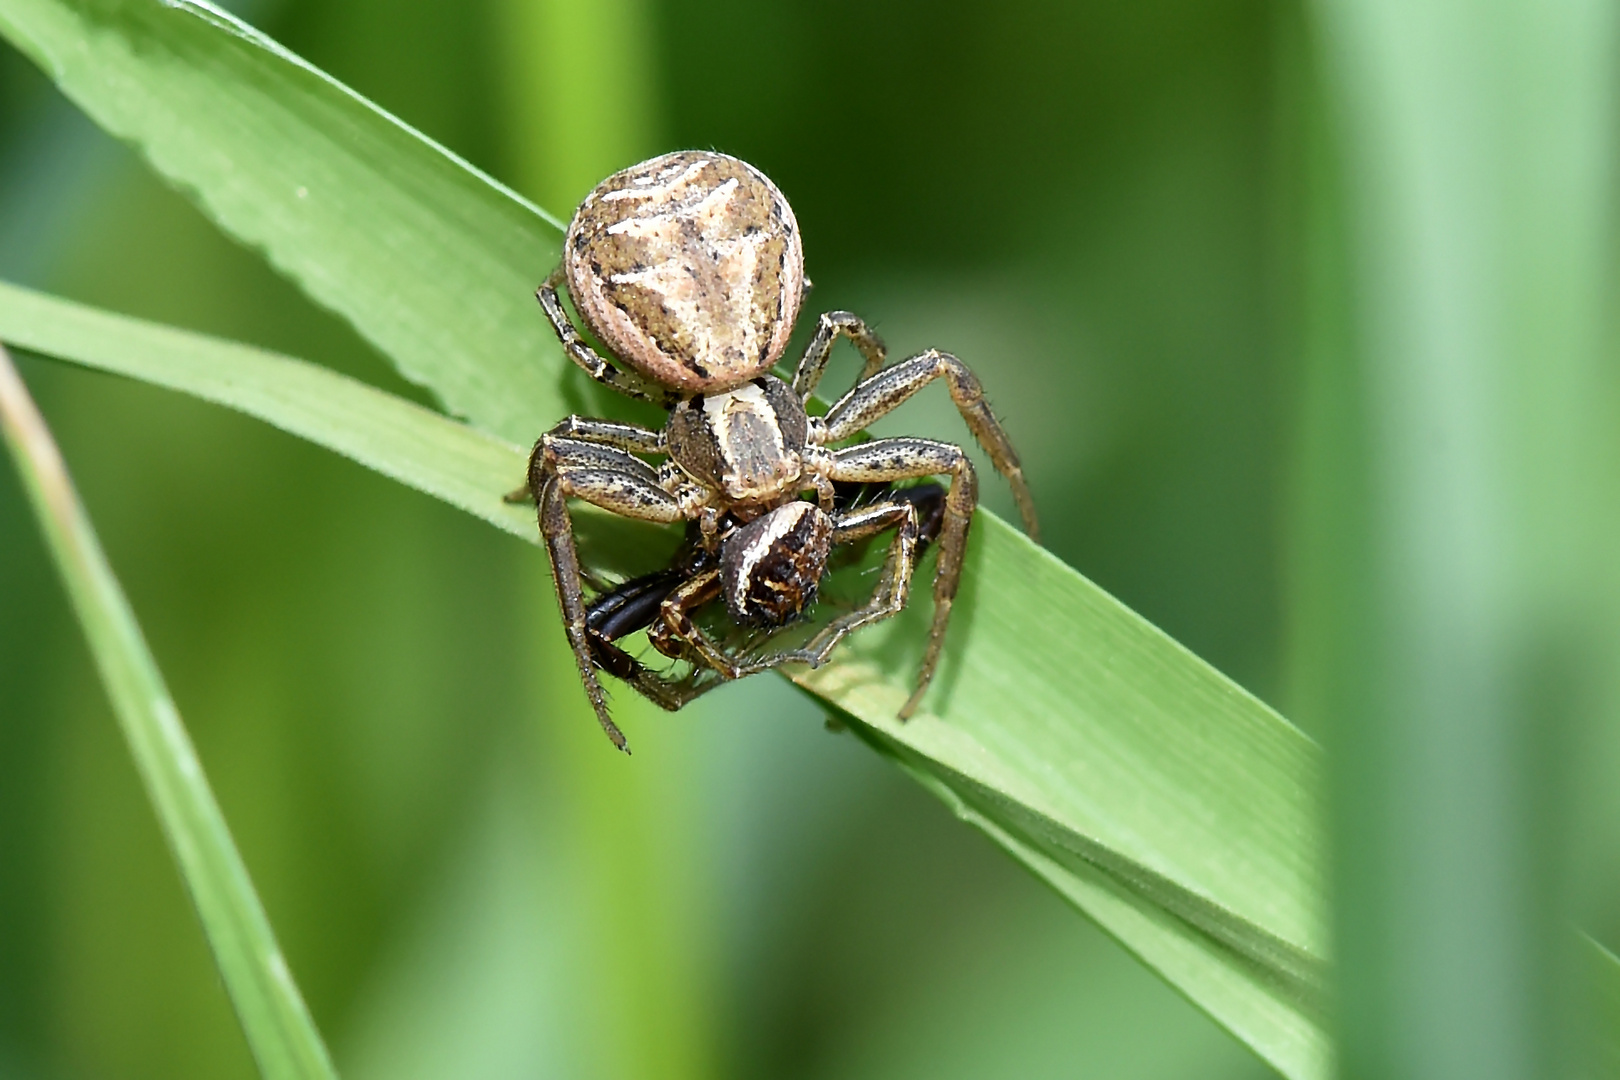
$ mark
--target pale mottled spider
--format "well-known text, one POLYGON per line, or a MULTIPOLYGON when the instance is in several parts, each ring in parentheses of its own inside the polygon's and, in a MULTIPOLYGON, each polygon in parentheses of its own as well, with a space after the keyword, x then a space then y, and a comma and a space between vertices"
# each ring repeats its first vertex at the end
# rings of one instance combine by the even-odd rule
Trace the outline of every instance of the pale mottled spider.
POLYGON ((791 208, 772 182, 747 163, 716 152, 683 151, 652 159, 609 177, 586 197, 569 223, 562 264, 539 289, 538 298, 570 358, 597 381, 670 410, 663 430, 572 415, 540 438, 530 458, 526 496, 535 499, 567 633, 588 698, 608 736, 623 750, 626 741, 609 714, 592 655, 602 656, 601 637, 592 632, 567 498, 580 498, 614 513, 655 522, 695 521, 704 558, 661 600, 648 634, 659 651, 734 679, 790 661, 821 665, 845 635, 904 608, 916 559, 919 523, 914 503, 897 497, 854 508, 839 507, 833 482, 883 483, 929 476, 950 477, 940 529, 933 621, 915 690, 899 712, 904 719, 916 710, 936 668, 963 566, 964 547, 977 501, 976 472, 962 448, 919 437, 884 438, 837 448, 935 379, 943 378, 969 428, 1011 486, 1029 536, 1039 538, 1035 512, 1017 455, 968 367, 952 355, 931 349, 886 367, 882 340, 848 311, 824 313, 789 385, 768 372, 786 349, 806 288, 801 240, 791 208), (893 529, 894 536, 877 586, 866 604, 831 621, 802 647, 742 661, 729 655, 693 622, 692 611, 720 597, 737 624, 777 628, 798 617, 814 599, 833 548, 893 529), (866 361, 856 385, 819 417, 806 411, 838 337, 848 337, 866 361), (556 288, 565 281, 583 323, 621 366, 612 365, 586 343, 564 312, 556 288), (663 456, 656 468, 637 455, 663 456))

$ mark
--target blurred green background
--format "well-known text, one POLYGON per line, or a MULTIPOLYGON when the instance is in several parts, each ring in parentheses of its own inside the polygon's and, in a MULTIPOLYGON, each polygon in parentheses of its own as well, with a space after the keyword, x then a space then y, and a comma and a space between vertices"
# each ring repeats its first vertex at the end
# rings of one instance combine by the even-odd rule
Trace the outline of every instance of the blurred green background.
MULTIPOLYGON (((748 680, 667 717, 620 693, 615 704, 637 756, 612 754, 574 688, 540 551, 266 426, 159 390, 26 359, 22 361, 164 670, 316 1019, 346 1077, 1246 1077, 1270 1071, 976 833, 850 737, 827 733, 816 705, 771 676, 748 680)), ((962 3, 571 0, 260 0, 228 5, 288 47, 562 217, 607 172, 675 146, 715 146, 764 168, 791 198, 806 237, 813 311, 845 306, 869 318, 898 353, 937 344, 975 365, 1025 457, 1051 549, 1216 666, 1309 728, 1307 650, 1284 617, 1302 591, 1296 539, 1307 336, 1305 191, 1314 107, 1300 11, 1283 0, 962 3)), ((0 1078, 252 1076, 251 1061, 14 476, 0 468, 0 1078)), ((58 96, 33 66, 0 45, 0 277, 119 310, 273 347, 425 400, 342 325, 237 247, 58 96)), ((943 392, 912 401, 889 426, 965 438, 943 392)), ((988 480, 987 504, 1006 512, 1005 488, 988 480)))

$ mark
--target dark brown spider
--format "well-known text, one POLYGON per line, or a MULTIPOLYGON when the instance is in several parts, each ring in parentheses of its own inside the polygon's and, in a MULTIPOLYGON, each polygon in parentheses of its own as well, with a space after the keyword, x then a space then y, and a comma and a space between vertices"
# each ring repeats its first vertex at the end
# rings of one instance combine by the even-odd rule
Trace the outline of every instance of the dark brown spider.
POLYGON ((663 430, 572 415, 540 438, 530 458, 527 494, 536 501, 566 629, 588 697, 608 737, 625 749, 597 678, 587 606, 567 499, 578 497, 617 514, 657 522, 695 521, 702 558, 659 604, 648 634, 660 650, 734 679, 792 660, 823 664, 843 635, 902 610, 908 598, 919 528, 916 507, 901 498, 845 510, 836 505, 834 482, 885 483, 948 475, 934 588, 935 614, 915 690, 899 714, 913 714, 936 668, 960 575, 968 529, 977 501, 976 472, 961 447, 917 437, 879 439, 838 448, 933 380, 943 378, 969 428, 1011 485, 1029 536, 1039 538, 1035 513, 1018 458, 968 367, 952 355, 931 349, 886 367, 883 342, 856 315, 825 313, 789 384, 768 373, 784 352, 806 290, 800 234, 790 207, 775 185, 747 163, 715 152, 682 151, 653 159, 609 177, 585 198, 569 224, 561 265, 538 290, 539 300, 570 358, 596 380, 670 410, 663 430), (733 658, 692 621, 691 612, 719 597, 737 624, 773 628, 797 618, 812 601, 833 549, 893 529, 894 535, 878 585, 867 604, 832 621, 802 649, 752 660, 733 658), (866 360, 856 385, 819 417, 805 410, 839 336, 849 338, 866 360), (565 280, 583 324, 623 366, 616 368, 590 347, 569 320, 556 290, 565 280), (657 468, 636 455, 661 455, 657 468))

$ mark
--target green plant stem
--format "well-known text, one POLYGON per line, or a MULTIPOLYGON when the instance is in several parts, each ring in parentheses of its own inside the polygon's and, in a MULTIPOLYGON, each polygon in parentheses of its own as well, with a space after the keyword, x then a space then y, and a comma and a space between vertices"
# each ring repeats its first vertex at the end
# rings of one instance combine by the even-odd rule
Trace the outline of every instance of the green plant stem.
POLYGON ((177 711, 127 601, 104 555, 53 438, 5 349, 0 346, 0 424, 86 637, 144 784, 191 895, 261 1074, 274 1080, 306 1080, 337 1076, 294 981, 177 711))
POLYGON ((1576 842, 1583 751, 1615 713, 1612 645, 1617 625, 1609 509, 1617 503, 1607 436, 1620 420, 1608 391, 1613 358, 1602 339, 1612 302, 1604 281, 1612 256, 1615 23, 1612 4, 1516 0, 1482 6, 1457 0, 1328 0, 1317 6, 1337 154, 1319 198, 1330 218, 1342 217, 1345 261, 1329 291, 1348 300, 1338 345, 1320 353, 1312 396, 1331 403, 1316 469, 1317 551, 1305 559, 1340 595, 1319 607, 1319 704, 1332 770, 1341 1069, 1346 1078, 1464 1076, 1479 1080, 1569 1075, 1582 981, 1567 926, 1583 861, 1576 842))

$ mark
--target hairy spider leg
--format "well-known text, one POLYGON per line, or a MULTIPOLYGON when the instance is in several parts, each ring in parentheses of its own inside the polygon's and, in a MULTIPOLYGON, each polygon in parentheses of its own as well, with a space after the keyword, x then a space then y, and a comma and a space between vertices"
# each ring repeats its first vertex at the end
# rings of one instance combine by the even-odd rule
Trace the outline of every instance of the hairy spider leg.
MULTIPOLYGON (((547 436, 612 447, 632 453, 666 453, 664 433, 631 423, 570 415, 547 432, 547 436)), ((534 502, 537 494, 529 483, 503 496, 503 501, 510 503, 534 502)), ((534 453, 540 452, 541 443, 537 442, 534 453)))
POLYGON ((859 316, 847 311, 833 311, 820 315, 815 333, 801 357, 792 382, 792 388, 802 402, 807 402, 821 381, 833 347, 838 337, 847 337, 864 357, 864 366, 857 382, 869 378, 885 365, 886 347, 881 339, 859 316))
POLYGON ((909 718, 915 711, 934 676, 961 575, 968 531, 977 502, 977 477, 971 462, 960 446, 914 437, 875 440, 836 452, 828 469, 834 481, 892 481, 932 475, 950 475, 952 480, 947 492, 933 592, 935 611, 915 690, 899 712, 900 719, 909 718))
POLYGON ((700 572, 675 589, 661 604, 659 613, 648 629, 648 639, 658 651, 669 657, 699 663, 717 671, 727 680, 734 680, 743 674, 742 667, 725 654, 692 620, 691 613, 719 596, 721 591, 720 571, 715 567, 700 572))
POLYGON ((812 421, 811 440, 822 445, 839 442, 858 433, 895 408, 936 379, 945 378, 952 399, 975 438, 988 453, 995 467, 1010 484, 1028 536, 1039 544, 1039 528, 1033 501, 1016 451, 985 400, 980 382, 968 367, 954 355, 930 349, 899 362, 858 383, 818 421, 812 421))
POLYGON ((629 753, 624 736, 609 716, 605 696, 592 660, 582 575, 566 498, 580 498, 622 516, 669 524, 687 518, 678 500, 659 485, 657 473, 649 464, 616 447, 546 434, 539 442, 530 458, 529 483, 536 496, 540 529, 547 545, 564 626, 588 697, 603 729, 618 748, 629 753))
POLYGON ((647 627, 655 621, 663 601, 680 586, 685 575, 681 570, 667 569, 625 583, 594 601, 587 612, 593 660, 604 670, 625 682, 661 708, 673 712, 725 681, 721 673, 709 667, 693 663, 691 672, 678 679, 670 679, 644 665, 614 644, 615 639, 647 627))
POLYGON ((663 601, 688 577, 712 563, 714 557, 696 544, 677 556, 672 566, 635 578, 605 591, 590 604, 587 611, 587 625, 593 662, 629 685, 661 708, 674 712, 724 681, 718 672, 695 664, 692 671, 678 679, 669 679, 645 666, 614 643, 617 639, 647 627, 656 619, 663 601))
POLYGON ((834 619, 801 649, 784 651, 775 659, 775 663, 798 661, 818 667, 827 662, 834 648, 851 632, 899 613, 907 603, 911 581, 921 549, 919 520, 916 506, 910 502, 883 502, 835 516, 834 544, 855 543, 891 528, 896 530, 878 586, 866 606, 834 619))
POLYGON ((663 408, 671 407, 679 396, 636 374, 614 366, 597 353, 582 337, 562 306, 557 287, 564 281, 565 269, 560 264, 537 290, 537 298, 569 358, 594 379, 627 396, 652 402, 663 408))
POLYGON ((548 434, 557 437, 613 447, 631 453, 666 453, 665 436, 663 430, 654 430, 633 423, 570 415, 553 427, 548 434))

